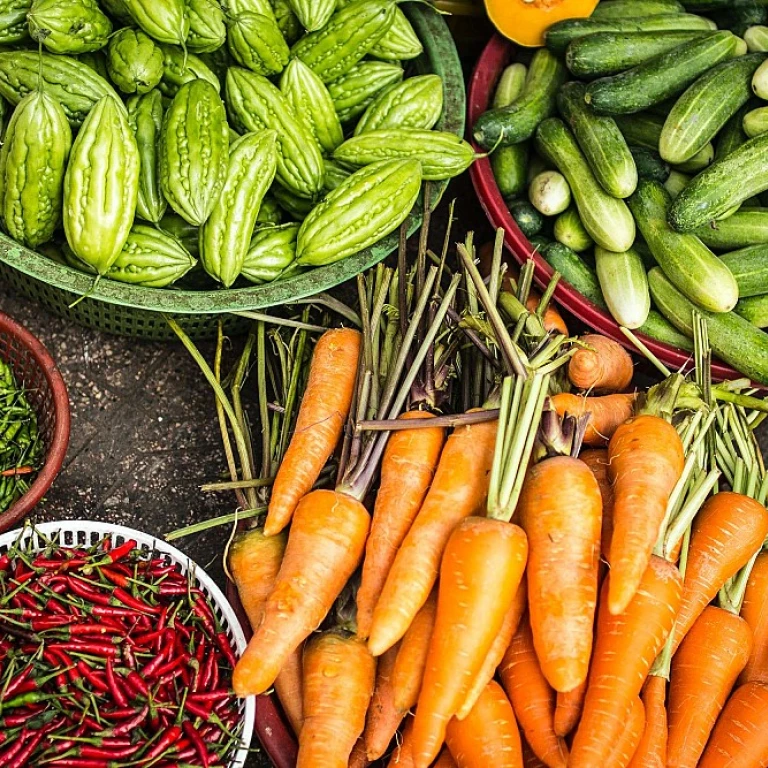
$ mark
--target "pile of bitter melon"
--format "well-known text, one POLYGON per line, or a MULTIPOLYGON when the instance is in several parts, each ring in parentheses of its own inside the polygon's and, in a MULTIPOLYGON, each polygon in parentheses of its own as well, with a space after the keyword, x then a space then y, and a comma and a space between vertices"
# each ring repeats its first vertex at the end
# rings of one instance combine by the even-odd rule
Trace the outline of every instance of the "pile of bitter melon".
POLYGON ((467 169, 474 157, 471 147, 455 135, 432 130, 443 109, 443 84, 436 74, 405 78, 402 63, 422 53, 422 42, 393 0, 186 0, 0 0, 0 114, 8 116, 0 158, 0 224, 10 237, 75 267, 112 279, 154 287, 216 284, 232 287, 240 278, 260 284, 345 258, 377 242, 402 224, 416 201, 423 180, 444 180, 467 169))

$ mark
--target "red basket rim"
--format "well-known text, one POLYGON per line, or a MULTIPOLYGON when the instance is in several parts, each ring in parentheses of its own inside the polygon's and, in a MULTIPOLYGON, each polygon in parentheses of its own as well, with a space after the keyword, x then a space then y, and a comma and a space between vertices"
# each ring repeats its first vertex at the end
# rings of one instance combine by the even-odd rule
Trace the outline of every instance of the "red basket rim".
POLYGON ((29 331, 6 314, 0 311, 0 330, 18 339, 24 347, 29 350, 38 367, 43 374, 51 391, 55 422, 51 442, 46 447, 45 463, 27 492, 13 505, 0 515, 0 531, 8 530, 30 512, 39 502, 50 488, 63 465, 68 446, 70 431, 70 413, 68 393, 63 379, 53 359, 43 344, 29 331))
MULTIPOLYGON (((534 279, 542 287, 546 286, 554 271, 538 253, 516 224, 497 186, 489 159, 484 157, 475 161, 470 169, 470 176, 481 206, 492 226, 504 228, 504 244, 521 265, 530 258, 535 262, 534 279)), ((481 114, 488 109, 492 91, 505 65, 511 60, 516 49, 512 42, 497 33, 487 44, 477 62, 470 81, 468 100, 467 138, 478 151, 484 151, 473 141, 472 127, 481 114)), ((555 289, 554 298, 567 310, 591 328, 613 339, 634 353, 638 351, 620 330, 618 323, 606 312, 598 307, 569 285, 561 281, 555 289)), ((692 353, 636 332, 637 337, 666 365, 675 369, 691 368, 693 361, 692 353)), ((712 376, 717 380, 744 378, 743 374, 719 361, 712 361, 712 376)), ((754 384, 762 389, 766 387, 754 384)))

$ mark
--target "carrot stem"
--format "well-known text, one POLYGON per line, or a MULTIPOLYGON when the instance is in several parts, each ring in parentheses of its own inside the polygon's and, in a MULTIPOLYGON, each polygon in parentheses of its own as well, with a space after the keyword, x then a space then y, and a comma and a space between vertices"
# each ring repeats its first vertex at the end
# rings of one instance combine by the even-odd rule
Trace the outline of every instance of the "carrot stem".
POLYGON ((554 292, 561 278, 561 274, 555 270, 540 300, 535 313, 540 319, 543 319, 545 313, 554 294, 554 292))
MULTIPOLYGON (((357 312, 336 298, 326 293, 322 292, 302 299, 295 299, 291 301, 292 305, 307 305, 305 304, 324 306, 347 320, 357 328, 361 328, 361 319, 357 312)), ((323 328, 318 332, 323 332, 327 328, 323 328)), ((302 322, 306 325, 306 317, 302 322)), ((312 330, 309 328, 304 328, 304 330, 312 330)))
POLYGON ((267 510, 266 505, 252 509, 247 509, 238 511, 195 523, 189 526, 177 529, 165 535, 164 538, 167 541, 172 541, 219 526, 229 524, 241 520, 252 518, 264 514, 267 510))
MULTIPOLYGON (((250 319, 263 322, 272 325, 289 327, 319 333, 325 332, 328 328, 295 320, 277 317, 258 312, 248 310, 235 312, 233 314, 250 319)), ((170 319, 169 322, 174 322, 170 319)))
POLYGON ((200 490, 204 492, 214 492, 227 491, 250 488, 261 488, 270 486, 274 480, 274 476, 264 477, 249 480, 238 480, 204 484, 200 486, 200 490))
POLYGON ((676 518, 672 521, 664 540, 664 557, 669 560, 672 553, 683 536, 690 526, 693 519, 706 499, 714 488, 721 473, 719 469, 712 469, 708 474, 704 475, 694 482, 692 489, 676 518))
POLYGON ((620 330, 657 369, 666 378, 670 377, 672 373, 644 343, 629 329, 620 325, 620 330))
POLYGON ((457 414, 452 414, 431 418, 401 420, 403 419, 378 419, 361 421, 357 423, 355 429, 363 431, 393 431, 440 427, 453 427, 470 424, 482 423, 498 419, 499 409, 488 409, 457 414))

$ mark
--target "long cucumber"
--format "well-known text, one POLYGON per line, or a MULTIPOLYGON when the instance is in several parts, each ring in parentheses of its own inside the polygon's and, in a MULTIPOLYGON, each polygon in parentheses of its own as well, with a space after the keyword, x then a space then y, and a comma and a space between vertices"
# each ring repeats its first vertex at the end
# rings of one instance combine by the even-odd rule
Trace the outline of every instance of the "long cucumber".
POLYGON ((620 19, 625 18, 630 14, 634 16, 643 15, 658 15, 684 12, 684 6, 676 0, 602 0, 595 9, 590 18, 595 19, 620 19))
POLYGON ((573 134, 563 122, 556 118, 549 118, 541 123, 536 134, 536 145, 539 152, 553 163, 567 179, 584 227, 596 243, 608 250, 623 252, 630 248, 635 239, 635 221, 623 200, 612 197, 600 185, 580 149, 573 134))
POLYGON ((726 156, 716 161, 708 168, 697 175, 675 200, 669 210, 669 223, 679 232, 689 232, 719 217, 748 199, 768 189, 768 134, 763 134, 748 141, 726 156))
POLYGON ((692 232, 709 247, 719 250, 731 250, 757 244, 768 243, 768 208, 755 207, 751 208, 743 207, 731 216, 720 221, 713 221, 696 229, 692 232))
POLYGON ((765 54, 754 53, 724 62, 714 67, 696 80, 680 97, 668 115, 663 127, 659 143, 659 151, 662 158, 673 165, 686 162, 702 149, 716 136, 729 120, 749 99, 752 94, 751 82, 753 74, 765 59, 765 54))
POLYGON ((698 310, 706 322, 709 341, 713 351, 716 355, 758 383, 768 384, 768 335, 760 330, 747 320, 734 312, 718 313, 711 313, 698 308, 676 288, 659 268, 653 268, 649 274, 649 285, 654 302, 663 315, 679 330, 691 338, 693 334, 693 311, 698 310))
POLYGON ((740 298, 750 297, 763 294, 768 294, 768 244, 750 246, 721 255, 721 260, 726 264, 734 276, 738 285, 740 298))
POLYGON ((550 266, 561 274, 563 279, 594 304, 603 309, 607 309, 596 274, 574 251, 561 243, 557 242, 545 246, 541 251, 542 256, 550 266))
POLYGON ((667 276, 680 291, 699 306, 712 312, 727 312, 734 308, 739 296, 737 284, 731 272, 697 237, 674 231, 667 223, 667 214, 670 198, 663 186, 657 182, 642 180, 636 192, 628 201, 638 227, 656 260, 667 276))
POLYGON ((622 253, 613 253, 596 246, 595 252, 596 271, 603 297, 613 317, 619 324, 631 329, 639 328, 646 322, 650 308, 650 296, 645 268, 642 259, 638 253, 632 249, 622 253))
POLYGON ((645 323, 638 328, 639 331, 653 339, 688 351, 693 351, 693 344, 690 338, 679 332, 662 314, 651 308, 645 323))
POLYGON ((558 95, 558 109, 569 125, 588 163, 598 181, 606 192, 614 197, 625 198, 632 194, 637 186, 638 172, 634 160, 624 137, 612 117, 598 115, 588 108, 584 100, 585 86, 581 83, 575 81, 564 84, 558 95))
POLYGON ((752 324, 759 328, 764 328, 768 327, 768 294, 740 299, 734 310, 737 314, 749 321, 752 324))

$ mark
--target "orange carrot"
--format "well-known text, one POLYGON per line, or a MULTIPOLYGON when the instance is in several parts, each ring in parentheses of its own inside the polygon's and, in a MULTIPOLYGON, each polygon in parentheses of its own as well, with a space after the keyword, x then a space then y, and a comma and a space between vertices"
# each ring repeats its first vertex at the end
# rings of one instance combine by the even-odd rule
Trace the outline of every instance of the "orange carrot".
POLYGON ((446 731, 446 744, 458 768, 486 768, 490 765, 496 768, 520 768, 522 764, 522 750, 520 736, 512 707, 502 687, 496 681, 490 681, 470 712, 462 721, 454 718, 449 722, 446 731))
POLYGON ((568 456, 558 456, 538 462, 528 470, 518 505, 521 524, 527 535, 530 549, 527 569, 529 614, 535 649, 544 675, 555 691, 572 691, 586 681, 591 652, 598 583, 598 564, 601 530, 602 501, 598 484, 592 472, 584 462, 568 456))
POLYGON ((441 752, 438 758, 433 765, 433 768, 457 768, 456 763, 447 748, 444 748, 441 752))
POLYGON ((587 334, 579 338, 587 347, 580 347, 571 358, 568 365, 568 376, 572 384, 579 389, 607 393, 621 392, 630 386, 634 373, 633 361, 628 352, 614 340, 599 334, 587 334))
POLYGON ((556 704, 554 716, 554 730, 556 735, 563 738, 572 732, 578 723, 583 706, 587 686, 585 681, 580 685, 571 691, 565 693, 559 692, 556 695, 556 704))
POLYGON ((448 439, 443 449, 433 482, 421 508, 393 563, 375 609, 369 639, 369 647, 374 655, 378 656, 402 638, 419 609, 425 602, 437 579, 441 558, 451 532, 461 520, 484 508, 487 496, 496 437, 497 421, 458 427, 448 439))
POLYGON ((601 396, 587 396, 568 393, 559 393, 550 398, 552 405, 561 417, 569 414, 578 417, 588 414, 590 418, 587 424, 583 441, 584 445, 594 447, 606 446, 616 429, 632 416, 636 394, 616 394, 601 396))
POLYGON ((768 553, 760 553, 756 559, 748 580, 741 610, 741 615, 751 627, 753 635, 753 646, 749 661, 739 678, 739 682, 743 683, 755 681, 768 683, 768 553))
POLYGON ((275 691, 284 713, 296 736, 299 735, 303 721, 303 693, 302 689, 303 667, 303 642, 294 652, 289 655, 274 683, 275 691))
POLYGON ((672 661, 669 701, 669 734, 667 764, 668 768, 695 768, 703 752, 710 734, 738 676, 748 661, 752 644, 752 632, 746 621, 739 616, 719 607, 707 606, 686 635, 672 661))
POLYGON ((731 492, 722 492, 709 497, 694 520, 687 559, 683 599, 674 629, 673 646, 675 650, 705 607, 716 595, 725 582, 744 566, 760 548, 768 532, 768 512, 762 504, 745 495, 731 492))
MULTIPOLYGON (((367 639, 372 624, 374 608, 398 550, 422 504, 434 475, 445 438, 444 429, 435 427, 391 432, 381 463, 380 484, 374 508, 370 535, 367 543, 360 584, 357 596, 357 630, 360 637, 367 639)), ((432 418, 431 413, 415 410, 402 414, 401 419, 432 418)))
POLYGON ((672 627, 682 594, 682 580, 676 566, 654 555, 633 598, 623 613, 615 615, 608 608, 608 591, 612 573, 602 587, 595 636, 595 645, 582 716, 574 738, 569 768, 603 768, 612 748, 622 733, 632 702, 638 695, 654 660, 663 647, 672 627))
POLYGON ((437 609, 437 590, 433 590, 425 603, 417 614, 400 643, 393 672, 394 703, 398 712, 404 715, 415 706, 420 691, 437 609))
POLYGON ((235 538, 229 550, 228 566, 252 630, 255 632, 261 622, 266 601, 273 588, 283 558, 287 540, 287 532, 274 536, 265 536, 259 528, 252 528, 235 538))
POLYGON ((550 768, 566 768, 568 752, 563 740, 557 738, 554 729, 555 694, 543 675, 536 654, 528 618, 524 617, 499 667, 500 678, 513 706, 515 714, 528 744, 539 759, 550 768))
POLYGON ((392 753, 388 764, 388 768, 395 766, 398 768, 413 768, 414 764, 413 759, 413 717, 408 716, 407 720, 401 736, 395 748, 392 753))
POLYGON ((361 335, 357 330, 343 328, 329 330, 322 335, 315 346, 306 387, 298 414, 294 433, 279 468, 272 489, 264 532, 267 536, 277 534, 289 523, 301 498, 309 492, 338 443, 351 406, 357 372, 361 341, 361 335))
POLYGON ((766 725, 768 718, 768 687, 758 682, 749 682, 734 690, 715 726, 698 768, 765 768, 768 764, 768 729, 766 725))
POLYGON ((456 718, 460 720, 467 716, 486 686, 494 676, 519 625, 521 618, 527 607, 527 584, 525 575, 523 575, 513 601, 505 617, 501 629, 495 639, 487 655, 482 667, 473 680, 470 689, 462 705, 456 714, 456 718))
POLYGON ((635 753, 641 740, 645 726, 645 713, 642 701, 639 697, 635 697, 631 704, 627 720, 622 733, 612 750, 611 754, 606 764, 606 768, 627 768, 635 753))
POLYGON ((403 718, 402 714, 398 713, 394 705, 394 690, 392 684, 392 675, 399 646, 394 646, 379 658, 373 695, 366 718, 365 730, 363 736, 365 744, 367 758, 371 761, 377 760, 385 753, 403 718))
POLYGON ((317 490, 303 497, 295 513, 283 559, 274 587, 267 600, 262 621, 236 666, 233 675, 233 686, 236 694, 241 697, 265 692, 272 685, 289 655, 320 625, 348 580, 360 563, 370 522, 368 513, 360 502, 348 495, 328 490, 317 490))
POLYGON ((609 472, 614 489, 613 530, 609 560, 610 568, 608 607, 613 614, 622 614, 633 597, 646 570, 664 518, 669 497, 682 472, 685 460, 682 443, 674 427, 664 419, 654 415, 643 414, 627 421, 616 430, 609 444, 609 472))
POLYGON ((366 768, 370 763, 367 757, 363 739, 358 737, 349 759, 348 768, 366 768))
POLYGON ((523 768, 544 768, 545 764, 538 758, 523 737, 522 740, 523 768))
POLYGON ((645 713, 645 727, 639 744, 630 764, 630 768, 666 768, 668 733, 667 711, 665 702, 667 682, 665 678, 657 675, 650 675, 647 679, 643 689, 642 697, 645 713))
POLYGON ((312 638, 308 643, 304 657, 304 722, 299 738, 297 768, 347 768, 354 747, 365 726, 365 715, 373 693, 376 663, 362 640, 345 632, 329 631, 312 638))
POLYGON ((437 614, 422 685, 414 718, 413 751, 415 768, 426 768, 437 756, 444 741, 446 725, 459 709, 501 628, 525 570, 528 543, 522 529, 513 524, 481 517, 470 517, 461 521, 450 536, 441 564, 437 614))
POLYGON ((613 527, 613 508, 614 500, 613 489, 608 471, 608 453, 606 449, 595 448, 583 450, 579 454, 579 458, 590 467, 599 485, 602 502, 602 517, 601 550, 602 556, 607 559, 610 549, 613 527))

